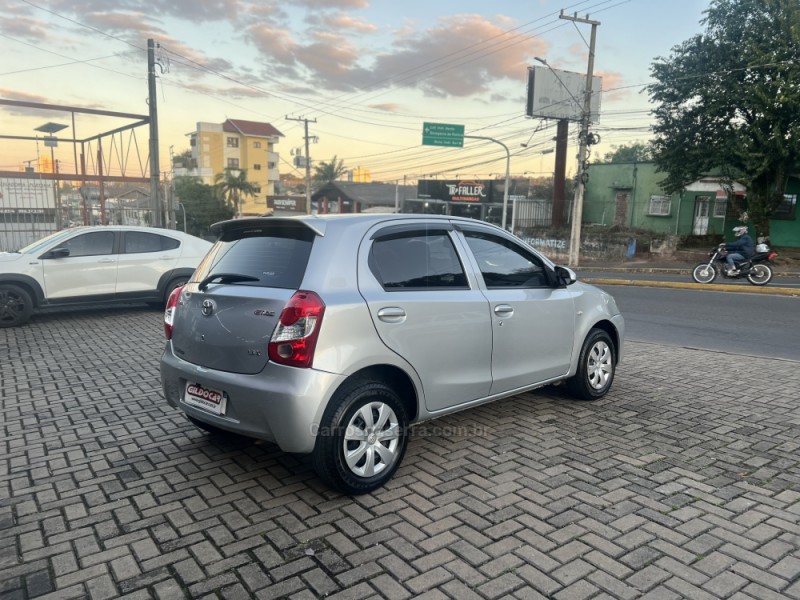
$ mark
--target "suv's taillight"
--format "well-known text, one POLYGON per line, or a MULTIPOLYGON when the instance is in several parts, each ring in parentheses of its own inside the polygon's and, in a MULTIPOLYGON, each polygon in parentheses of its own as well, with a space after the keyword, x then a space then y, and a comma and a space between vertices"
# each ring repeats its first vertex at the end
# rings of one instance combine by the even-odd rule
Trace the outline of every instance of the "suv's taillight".
POLYGON ((166 339, 170 340, 172 336, 175 313, 180 295, 183 287, 178 287, 170 293, 166 306, 164 316, 164 328, 166 339))
POLYGON ((271 361, 281 364, 306 368, 311 366, 325 308, 323 301, 316 293, 307 291, 297 291, 283 309, 268 346, 268 354, 271 361))

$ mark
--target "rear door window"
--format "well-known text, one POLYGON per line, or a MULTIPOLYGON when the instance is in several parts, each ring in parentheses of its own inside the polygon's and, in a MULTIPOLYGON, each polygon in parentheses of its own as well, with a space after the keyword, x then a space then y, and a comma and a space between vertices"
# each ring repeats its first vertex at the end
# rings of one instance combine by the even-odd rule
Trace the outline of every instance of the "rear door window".
POLYGON ((467 278, 452 242, 446 231, 424 230, 426 231, 405 231, 377 237, 372 246, 369 259, 371 270, 386 291, 415 290, 463 289, 468 288, 467 278))
POLYGON ((315 234, 306 228, 295 228, 273 229, 266 228, 253 231, 228 231, 214 246, 205 260, 201 263, 194 279, 200 281, 211 275, 231 274, 249 276, 257 279, 253 281, 236 282, 236 285, 297 289, 300 285, 305 273, 315 234))
POLYGON ((172 238, 162 235, 145 232, 137 232, 129 231, 124 234, 123 253, 144 253, 166 251, 180 247, 180 242, 172 238))

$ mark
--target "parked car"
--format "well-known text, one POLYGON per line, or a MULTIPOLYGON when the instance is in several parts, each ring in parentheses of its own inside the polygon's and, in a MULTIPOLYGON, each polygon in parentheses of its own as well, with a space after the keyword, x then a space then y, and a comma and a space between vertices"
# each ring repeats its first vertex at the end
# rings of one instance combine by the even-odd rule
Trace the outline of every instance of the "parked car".
POLYGON ((239 219, 214 225, 219 238, 188 284, 170 294, 165 313, 166 347, 159 366, 167 403, 182 410, 193 424, 211 433, 232 432, 275 442, 285 452, 312 454, 316 470, 326 483, 348 494, 364 493, 382 486, 398 468, 406 448, 410 424, 561 381, 575 397, 590 400, 604 396, 611 386, 623 346, 624 320, 610 294, 578 282, 572 270, 557 266, 512 235, 495 226, 469 219, 439 216, 350 214, 337 216, 239 219))
POLYGON ((144 301, 164 305, 171 291, 187 282, 199 262, 212 246, 211 242, 177 231, 144 227, 110 226, 68 228, 52 234, 17 251, 0 253, 0 327, 12 327, 24 324, 36 308, 89 302, 144 301))

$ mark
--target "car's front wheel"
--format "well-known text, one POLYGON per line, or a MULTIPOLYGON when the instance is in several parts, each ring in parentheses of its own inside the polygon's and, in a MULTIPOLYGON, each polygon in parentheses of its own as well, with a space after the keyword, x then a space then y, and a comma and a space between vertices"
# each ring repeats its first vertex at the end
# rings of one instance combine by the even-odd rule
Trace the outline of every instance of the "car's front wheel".
POLYGON ((365 381, 349 387, 334 397, 324 413, 317 435, 313 458, 315 468, 320 477, 330 486, 349 495, 368 493, 384 485, 393 475, 399 466, 406 450, 408 421, 404 405, 392 388, 380 382, 365 381))
POLYGON ((7 284, 0 284, 0 327, 3 328, 13 327, 21 325, 28 321, 33 311, 33 301, 27 291, 17 285, 7 284))
POLYGON ((605 395, 610 388, 614 378, 616 363, 614 343, 608 333, 600 329, 592 329, 585 340, 579 356, 577 370, 574 376, 565 382, 568 392, 579 400, 595 400, 605 395))

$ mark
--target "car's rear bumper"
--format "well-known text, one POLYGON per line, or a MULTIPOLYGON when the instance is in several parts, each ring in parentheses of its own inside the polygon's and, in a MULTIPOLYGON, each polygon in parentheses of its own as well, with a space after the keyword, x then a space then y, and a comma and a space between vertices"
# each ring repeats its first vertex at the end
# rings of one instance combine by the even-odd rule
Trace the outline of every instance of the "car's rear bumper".
POLYGON ((269 363, 261 373, 250 375, 211 370, 186 362, 175 356, 168 342, 161 360, 161 378, 163 391, 168 403, 194 418, 224 430, 273 442, 286 452, 310 453, 314 447, 316 434, 323 410, 331 396, 345 377, 312 369, 302 369, 269 363), (193 383, 224 392, 227 397, 226 414, 219 416, 187 404, 183 400, 187 382, 193 383))

